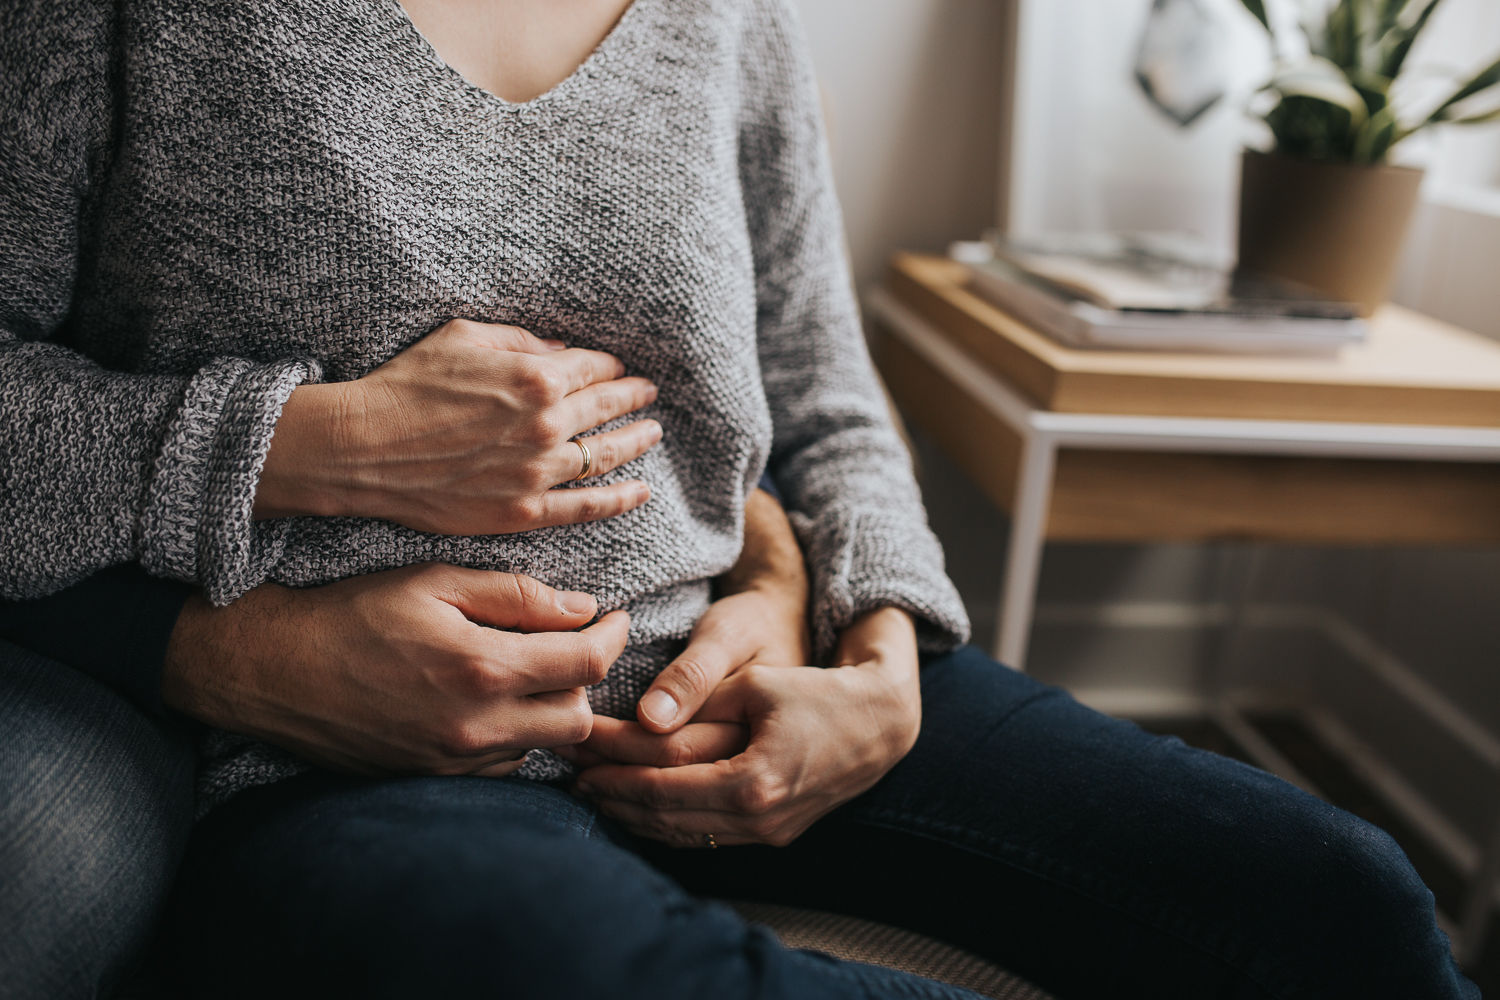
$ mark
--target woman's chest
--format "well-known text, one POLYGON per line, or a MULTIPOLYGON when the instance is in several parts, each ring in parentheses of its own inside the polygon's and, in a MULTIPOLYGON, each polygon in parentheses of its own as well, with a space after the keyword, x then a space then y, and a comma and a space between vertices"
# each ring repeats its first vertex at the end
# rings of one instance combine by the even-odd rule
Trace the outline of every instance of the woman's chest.
POLYGON ((629 5, 631 0, 399 0, 408 16, 445 62, 473 84, 505 100, 520 103, 530 101, 557 86, 572 74, 604 40, 629 5))
POLYGON ((639 0, 606 42, 571 78, 536 102, 511 106, 466 83, 436 57, 394 4, 345 0, 327 4, 208 5, 169 29, 142 17, 132 30, 156 34, 131 48, 141 55, 127 74, 127 111, 121 151, 98 209, 101 226, 83 303, 94 309, 101 350, 129 342, 137 370, 191 370, 213 355, 276 357, 303 352, 321 359, 330 379, 356 378, 453 316, 516 324, 578 344, 628 354, 645 337, 696 352, 743 354, 754 327, 753 266, 738 183, 733 25, 709 6, 639 0))

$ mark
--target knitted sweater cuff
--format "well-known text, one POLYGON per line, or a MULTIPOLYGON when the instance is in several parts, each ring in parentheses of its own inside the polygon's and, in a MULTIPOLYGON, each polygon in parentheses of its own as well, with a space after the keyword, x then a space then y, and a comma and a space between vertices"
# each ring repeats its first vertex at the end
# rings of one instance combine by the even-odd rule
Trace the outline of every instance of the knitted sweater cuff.
POLYGON ((216 360, 199 371, 189 382, 182 407, 166 434, 143 511, 141 565, 153 574, 199 584, 212 604, 223 606, 264 581, 282 552, 290 521, 253 521, 252 510, 257 484, 281 409, 296 385, 322 377, 318 364, 310 359, 292 359, 263 364, 233 358, 216 360))
POLYGON ((822 512, 816 521, 796 511, 789 514, 812 571, 813 598, 810 623, 817 662, 826 662, 834 650, 840 633, 862 615, 885 606, 896 606, 914 615, 920 652, 945 653, 969 640, 969 624, 960 596, 942 570, 943 556, 936 540, 926 525, 883 512, 840 507, 822 512))

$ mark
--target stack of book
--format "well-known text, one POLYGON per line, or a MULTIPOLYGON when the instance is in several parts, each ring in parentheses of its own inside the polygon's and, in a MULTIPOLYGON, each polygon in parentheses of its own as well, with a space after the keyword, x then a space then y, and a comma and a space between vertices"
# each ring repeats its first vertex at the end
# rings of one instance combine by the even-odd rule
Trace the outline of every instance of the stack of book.
POLYGON ((972 290, 1019 320, 1069 346, 1084 348, 1268 354, 1333 354, 1346 345, 1363 342, 1368 330, 1356 307, 1281 280, 1231 272, 1211 265, 1191 244, 1170 235, 1067 235, 1021 241, 992 237, 983 242, 955 244, 949 253, 970 267, 972 290))

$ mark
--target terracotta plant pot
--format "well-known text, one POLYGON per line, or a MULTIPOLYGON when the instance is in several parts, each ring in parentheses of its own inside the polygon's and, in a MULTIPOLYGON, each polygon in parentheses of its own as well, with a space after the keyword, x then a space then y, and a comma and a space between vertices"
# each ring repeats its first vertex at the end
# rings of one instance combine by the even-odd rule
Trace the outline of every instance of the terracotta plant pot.
POLYGON ((1359 306, 1367 316, 1384 302, 1419 191, 1423 171, 1393 166, 1365 166, 1294 158, 1279 154, 1245 150, 1242 162, 1239 237, 1239 267, 1244 271, 1282 277, 1359 306))

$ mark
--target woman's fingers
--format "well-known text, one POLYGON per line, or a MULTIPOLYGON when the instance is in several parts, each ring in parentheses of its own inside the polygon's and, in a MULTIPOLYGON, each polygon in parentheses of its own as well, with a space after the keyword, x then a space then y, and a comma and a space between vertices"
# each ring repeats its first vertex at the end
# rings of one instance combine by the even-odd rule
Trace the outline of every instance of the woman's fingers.
POLYGON ((623 363, 616 357, 608 353, 577 348, 571 348, 549 353, 545 363, 556 366, 564 381, 564 394, 571 395, 596 383, 605 383, 622 379, 625 369, 623 363))
POLYGON ((583 433, 626 414, 633 412, 655 401, 659 393, 657 386, 644 378, 630 377, 591 384, 571 393, 561 402, 559 413, 563 424, 570 429, 570 436, 583 433))
POLYGON ((566 344, 557 340, 540 338, 523 328, 502 324, 491 324, 472 321, 455 320, 436 331, 434 335, 455 337, 468 340, 493 349, 540 355, 550 354, 565 349, 566 344))
POLYGON ((724 682, 763 649, 768 622, 750 595, 732 595, 713 604, 694 627, 688 646, 657 676, 638 702, 637 718, 646 729, 664 734, 692 719, 699 722, 736 722, 743 718, 743 697, 736 685, 724 682), (711 705, 712 715, 703 714, 711 705))
POLYGON ((658 811, 689 809, 758 814, 785 800, 785 794, 750 773, 743 773, 735 760, 667 768, 628 764, 607 764, 592 768, 580 776, 576 786, 579 792, 591 798, 630 802, 658 811))
POLYGON ((749 743, 749 726, 735 723, 715 723, 691 724, 673 733, 662 735, 650 732, 634 722, 601 717, 596 720, 593 731, 583 747, 613 762, 661 767, 678 767, 729 759, 744 751, 749 743))
POLYGON ((632 833, 681 847, 706 848, 710 846, 707 837, 712 835, 714 847, 766 842, 775 835, 769 823, 755 823, 733 813, 709 810, 656 811, 630 802, 606 799, 595 802, 601 813, 623 826, 632 833), (758 829, 768 829, 765 835, 750 831, 752 826, 758 829))
POLYGON ((498 351, 535 355, 546 359, 545 364, 561 375, 564 395, 574 393, 592 384, 622 379, 625 369, 623 363, 615 356, 606 352, 579 348, 568 348, 560 341, 540 338, 522 328, 501 324, 490 324, 464 320, 452 320, 434 333, 439 340, 450 337, 468 341, 498 351))
POLYGON ((642 725, 657 733, 665 733, 694 716, 725 677, 744 662, 745 655, 731 645, 713 642, 714 636, 703 637, 695 633, 694 638, 686 650, 661 672, 638 702, 637 715, 642 725))
POLYGON ((585 478, 592 478, 612 470, 639 457, 662 439, 662 427, 656 420, 643 420, 606 433, 563 443, 553 448, 549 457, 549 464, 553 469, 554 486, 577 479, 584 468, 583 452, 579 447, 580 441, 589 451, 589 461, 585 478))

